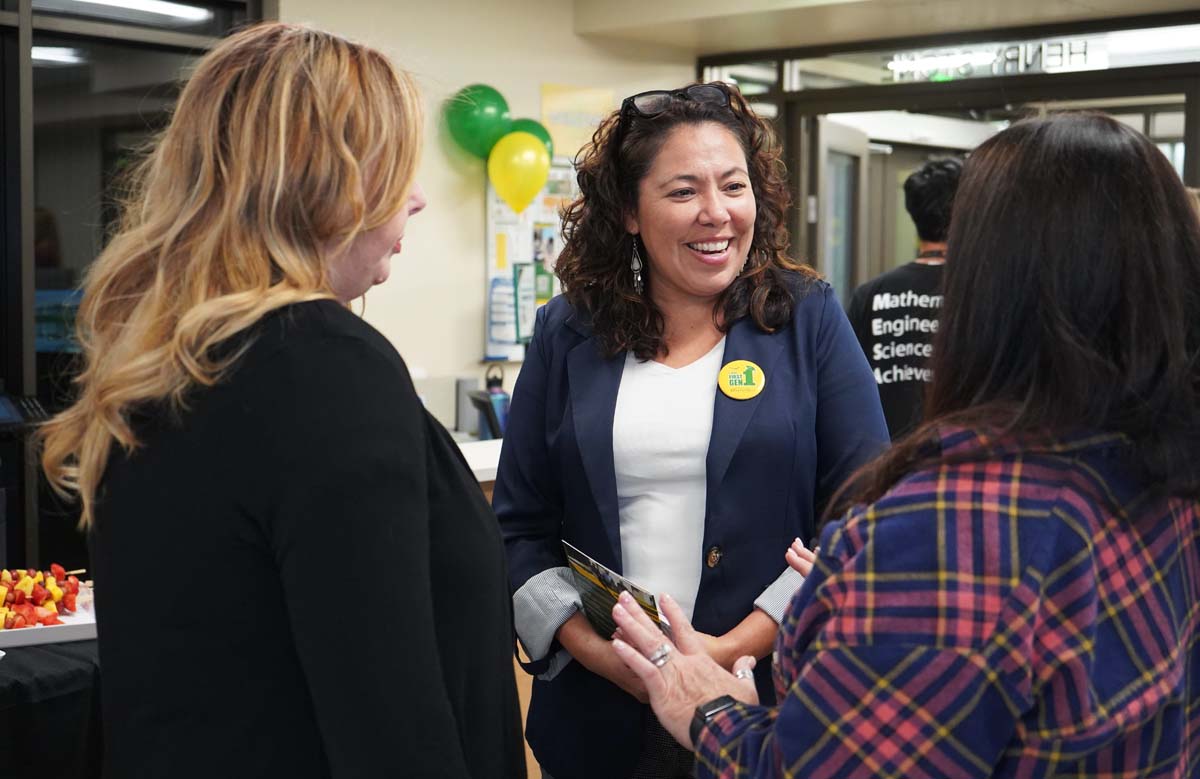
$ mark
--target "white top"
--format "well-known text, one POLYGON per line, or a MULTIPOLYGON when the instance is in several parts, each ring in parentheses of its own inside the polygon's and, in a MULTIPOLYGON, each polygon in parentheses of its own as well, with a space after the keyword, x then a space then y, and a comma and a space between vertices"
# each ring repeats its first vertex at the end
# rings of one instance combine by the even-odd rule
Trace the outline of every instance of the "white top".
POLYGON ((717 380, 725 345, 724 337, 708 354, 678 370, 654 361, 641 362, 631 353, 627 354, 616 403, 613 431, 614 463, 619 513, 623 574, 656 595, 665 592, 673 597, 691 619, 702 571, 704 522, 706 510, 706 459, 712 427, 717 380))
MULTIPOLYGON (((614 451, 624 575, 656 594, 667 592, 674 596, 691 619, 702 570, 704 519, 706 512, 706 460, 715 406, 717 374, 723 362, 724 338, 709 354, 681 370, 654 363, 638 363, 634 357, 627 356, 620 385, 614 421, 614 451)), ((549 659, 548 668, 537 677, 549 681, 573 660, 565 648, 549 654, 557 630, 577 611, 582 610, 582 601, 570 568, 555 566, 530 577, 513 595, 515 629, 531 661, 549 659)), ((779 623, 803 578, 784 564, 782 548, 778 564, 782 572, 753 603, 779 623)))

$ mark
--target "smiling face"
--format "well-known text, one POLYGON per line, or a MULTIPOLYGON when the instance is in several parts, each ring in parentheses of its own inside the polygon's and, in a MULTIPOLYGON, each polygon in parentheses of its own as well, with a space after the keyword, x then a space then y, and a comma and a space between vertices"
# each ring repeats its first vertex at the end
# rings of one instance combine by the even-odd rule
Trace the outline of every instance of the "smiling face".
POLYGON ((669 133, 645 177, 639 183, 637 211, 626 218, 626 230, 641 237, 648 256, 651 295, 659 308, 668 309, 674 304, 713 300, 735 280, 745 263, 753 240, 756 206, 745 155, 735 135, 720 124, 707 123, 679 125, 669 133))
POLYGON ((385 282, 390 274, 391 257, 401 251, 401 245, 408 219, 426 207, 425 193, 417 183, 411 187, 408 199, 403 207, 384 224, 359 234, 344 253, 330 262, 330 283, 335 296, 343 302, 348 302, 364 294, 370 287, 385 282))

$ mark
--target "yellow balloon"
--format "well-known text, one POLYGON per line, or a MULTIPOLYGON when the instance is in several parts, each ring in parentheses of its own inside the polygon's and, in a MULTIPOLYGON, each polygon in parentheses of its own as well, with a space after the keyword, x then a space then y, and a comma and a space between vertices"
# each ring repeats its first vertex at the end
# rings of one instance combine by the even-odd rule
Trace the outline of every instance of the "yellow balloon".
POLYGON ((547 182, 550 165, 550 155, 543 141, 530 133, 519 131, 506 134, 493 147, 488 158, 488 173, 490 181, 498 194, 515 212, 519 213, 529 206, 547 182))

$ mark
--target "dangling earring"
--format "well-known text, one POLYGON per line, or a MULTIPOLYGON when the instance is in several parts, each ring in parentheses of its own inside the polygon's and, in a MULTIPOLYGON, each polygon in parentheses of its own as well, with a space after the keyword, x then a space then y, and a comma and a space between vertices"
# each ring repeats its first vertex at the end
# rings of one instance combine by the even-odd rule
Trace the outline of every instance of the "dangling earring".
POLYGON ((362 307, 359 313, 360 318, 365 316, 366 304, 366 293, 364 292, 360 298, 362 307))
POLYGON ((630 265, 633 275, 634 286, 635 290, 639 296, 643 294, 644 286, 642 276, 643 263, 637 248, 637 239, 634 235, 631 260, 630 265))

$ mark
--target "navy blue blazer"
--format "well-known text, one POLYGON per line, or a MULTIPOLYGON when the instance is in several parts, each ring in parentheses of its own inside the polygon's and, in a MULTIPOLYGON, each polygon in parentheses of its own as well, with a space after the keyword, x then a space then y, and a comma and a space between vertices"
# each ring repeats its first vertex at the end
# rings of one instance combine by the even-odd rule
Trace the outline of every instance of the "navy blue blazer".
MULTIPOLYGON (((764 390, 751 400, 733 400, 717 390, 707 462, 707 496, 701 577, 693 619, 696 629, 716 636, 731 630, 752 611, 754 600, 784 572, 784 552, 794 538, 813 539, 821 507, 852 471, 884 449, 889 438, 873 373, 829 284, 795 278, 796 303, 791 324, 766 334, 748 317, 729 328, 722 363, 750 359, 766 374, 764 390), (721 552, 715 566, 706 564, 714 547, 721 552)), ((616 571, 623 569, 612 439, 615 404, 626 355, 604 358, 585 315, 559 296, 539 310, 534 335, 513 393, 494 492, 494 504, 508 553, 511 587, 514 592, 535 574, 567 564, 560 544, 564 539, 616 571)), ((628 776, 639 753, 642 726, 650 710, 613 684, 572 662, 551 681, 535 680, 526 734, 541 766, 557 779, 628 776)), ((761 698, 774 701, 769 663, 760 663, 756 674, 761 698)), ((533 674, 545 669, 546 660, 524 665, 533 674)))

